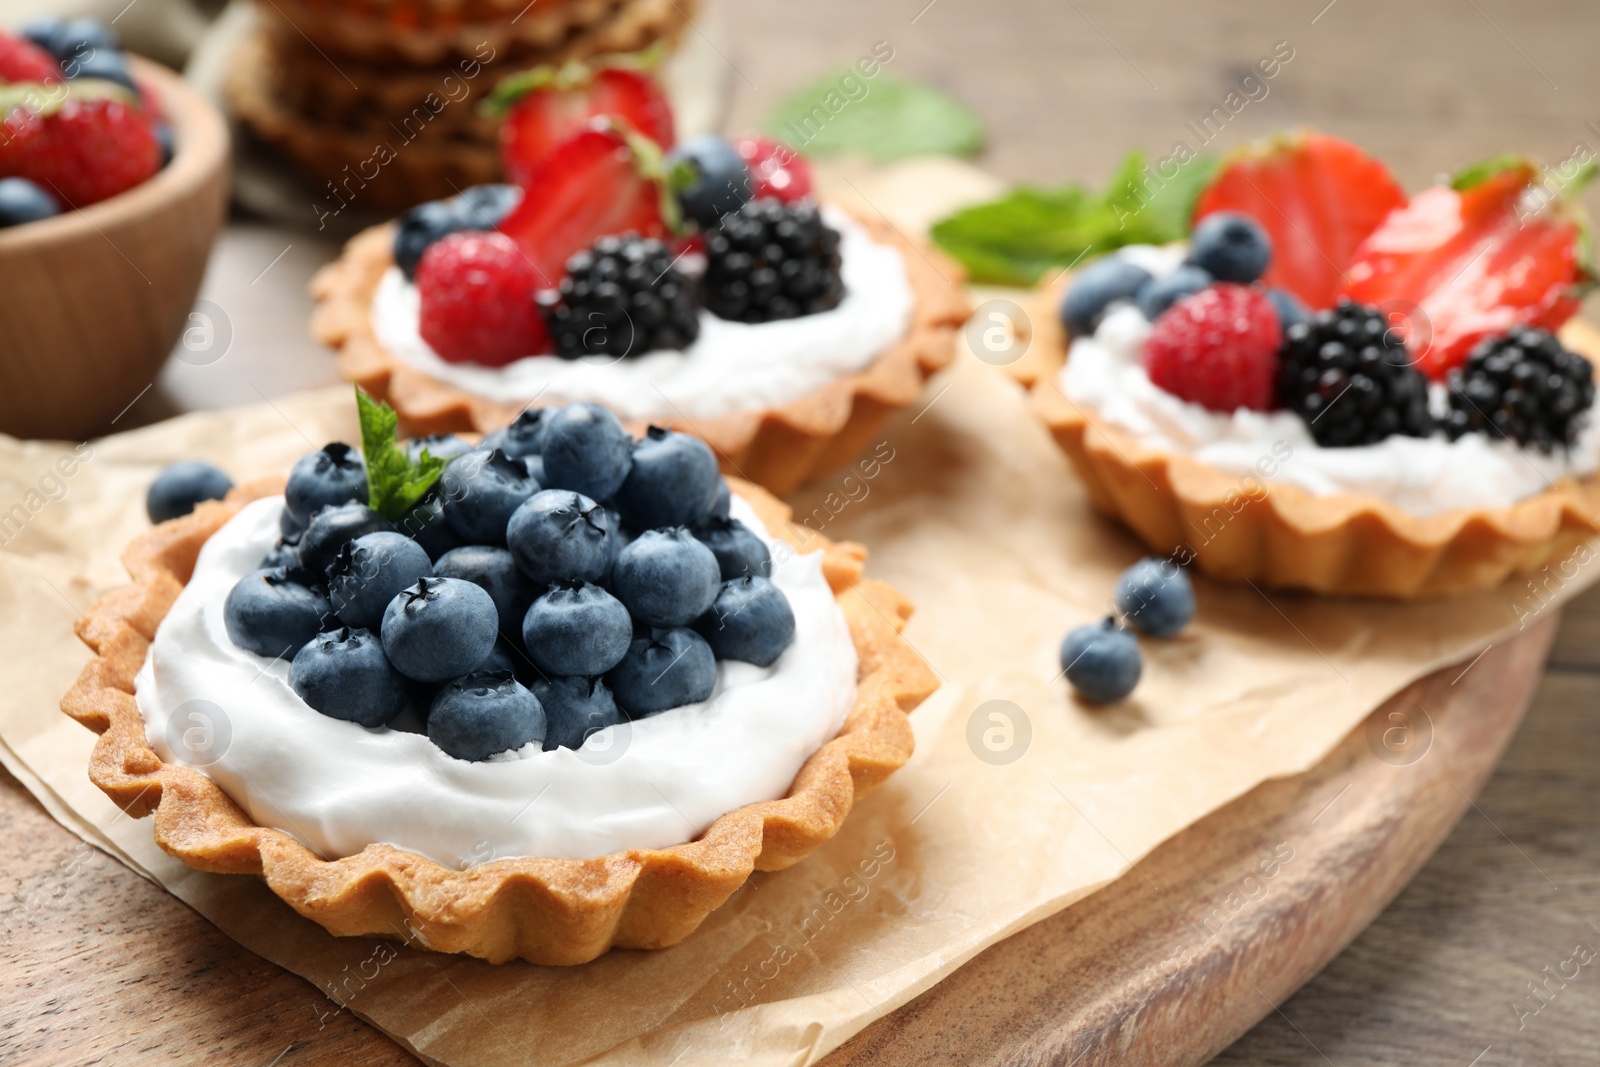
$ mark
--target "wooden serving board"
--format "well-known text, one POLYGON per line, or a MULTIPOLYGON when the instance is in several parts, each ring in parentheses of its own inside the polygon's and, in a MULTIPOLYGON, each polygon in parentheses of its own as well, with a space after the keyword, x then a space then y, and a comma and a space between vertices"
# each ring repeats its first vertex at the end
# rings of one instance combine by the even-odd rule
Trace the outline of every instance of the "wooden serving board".
POLYGON ((1558 625, 1551 616, 1472 661, 1431 674, 1385 702, 1314 769, 1299 776, 1265 783, 1162 845, 1115 884, 990 948, 913 1002, 869 1027, 822 1062, 828 1067, 895 1067, 949 1062, 1176 1067, 1204 1063, 1269 1014, 1356 937, 1400 891, 1440 845, 1493 770, 1532 698, 1558 625))
MULTIPOLYGON (((1434 673, 1391 699, 1307 774, 1264 784, 1166 843, 1113 885, 982 953, 921 997, 868 1028, 824 1061, 830 1067, 1008 1063, 1182 1066, 1206 1061, 1269 1013, 1363 930, 1433 853, 1490 773, 1530 701, 1558 622, 1554 612, 1520 636, 1492 647, 1480 660, 1434 673)), ((0 968, 0 1061, 37 1065, 127 1061, 152 1055, 166 1062, 371 1065, 416 1063, 409 1053, 349 1013, 327 1016, 312 985, 246 951, 167 893, 84 845, 50 819, 14 779, 0 772, 0 921, 7 947, 0 968)))

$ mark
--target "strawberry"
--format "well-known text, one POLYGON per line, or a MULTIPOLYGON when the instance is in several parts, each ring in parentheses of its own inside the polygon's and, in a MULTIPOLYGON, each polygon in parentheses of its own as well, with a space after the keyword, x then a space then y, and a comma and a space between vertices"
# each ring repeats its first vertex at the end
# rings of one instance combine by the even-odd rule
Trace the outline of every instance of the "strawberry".
POLYGON ((415 279, 420 303, 419 334, 447 362, 501 366, 522 357, 549 352, 553 347, 534 299, 539 280, 535 269, 514 241, 502 234, 482 231, 462 231, 448 235, 428 247, 419 262, 415 279))
POLYGON ((1156 320, 1145 348, 1145 367, 1153 384, 1170 393, 1218 412, 1231 412, 1240 407, 1264 411, 1273 408, 1282 332, 1276 309, 1260 287, 1219 282, 1176 302, 1156 320))
POLYGON ((1267 231, 1275 254, 1262 280, 1265 285, 1291 291, 1313 309, 1333 307, 1344 281, 1344 271, 1357 247, 1393 209, 1405 204, 1405 194, 1385 166, 1346 141, 1315 132, 1297 132, 1236 152, 1197 199, 1193 219, 1228 209, 1254 217, 1267 231))
POLYGON ((83 207, 119 193, 146 180, 162 166, 162 149, 148 117, 125 90, 103 82, 87 80, 60 86, 19 85, 0 88, 0 115, 5 116, 0 131, 0 176, 24 177, 43 187, 72 207, 83 207))
POLYGON ((58 65, 53 57, 43 49, 24 39, 0 32, 0 83, 16 83, 33 82, 47 84, 59 82, 62 76, 58 65))
POLYGON ((491 100, 491 109, 505 111, 505 120, 500 129, 501 154, 506 174, 512 182, 524 187, 546 153, 599 115, 618 118, 665 150, 674 144, 673 114, 662 90, 651 74, 629 66, 574 63, 563 67, 539 67, 507 79, 498 86, 491 100))
POLYGON ((1422 371, 1440 381, 1485 337, 1521 324, 1555 330, 1576 312, 1589 270, 1579 261, 1580 211, 1558 182, 1535 188, 1541 169, 1524 159, 1501 159, 1467 170, 1451 185, 1425 189, 1364 240, 1349 266, 1344 295, 1358 302, 1398 311, 1396 324, 1422 371))
POLYGON ((666 238, 676 226, 675 200, 665 192, 661 155, 654 143, 603 117, 555 146, 528 176, 520 203, 500 223, 497 229, 513 238, 537 267, 542 287, 553 288, 564 277, 566 260, 603 236, 632 232, 644 237, 666 238))
POLYGON ((809 196, 813 187, 809 164, 794 150, 778 142, 751 135, 736 139, 732 144, 748 166, 752 180, 752 199, 774 198, 786 203, 793 203, 809 196))

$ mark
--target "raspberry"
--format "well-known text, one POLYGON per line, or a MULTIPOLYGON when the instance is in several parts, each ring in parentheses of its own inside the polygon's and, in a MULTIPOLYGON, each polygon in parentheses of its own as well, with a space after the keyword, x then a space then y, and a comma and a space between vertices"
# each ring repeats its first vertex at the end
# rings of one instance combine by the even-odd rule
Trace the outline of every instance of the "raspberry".
POLYGON ((162 165, 162 149, 146 113, 120 96, 97 95, 74 86, 62 101, 47 101, 38 111, 20 105, 9 112, 0 131, 0 175, 26 178, 48 190, 73 207, 80 208, 118 194, 150 178, 162 165))
POLYGON ((538 283, 538 271, 509 236, 496 232, 465 231, 451 234, 429 246, 417 266, 416 283, 420 298, 420 336, 447 362, 500 366, 521 357, 549 352, 549 337, 533 300, 538 283))
POLYGON ((61 81, 61 72, 54 58, 45 50, 26 40, 0 32, 0 82, 7 83, 34 82, 50 84, 61 81))
POLYGON ((1230 412, 1241 407, 1268 411, 1273 405, 1282 335, 1276 311, 1262 290, 1237 284, 1220 283, 1180 300, 1159 317, 1146 344, 1145 365, 1153 384, 1177 396, 1215 411, 1230 412))
POLYGON ((752 199, 772 198, 787 203, 794 203, 811 195, 812 179, 809 164, 793 150, 781 143, 754 136, 745 136, 734 141, 734 146, 749 168, 752 181, 752 199))

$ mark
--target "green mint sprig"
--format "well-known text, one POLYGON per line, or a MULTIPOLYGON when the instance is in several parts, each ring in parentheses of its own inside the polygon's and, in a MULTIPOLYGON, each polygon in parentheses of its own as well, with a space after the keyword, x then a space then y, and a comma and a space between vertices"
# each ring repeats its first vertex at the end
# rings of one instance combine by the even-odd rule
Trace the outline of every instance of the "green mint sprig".
POLYGON ((385 402, 376 402, 357 385, 355 392, 369 492, 368 505, 390 520, 398 520, 411 511, 443 473, 446 463, 424 449, 414 460, 397 442, 398 420, 396 412, 385 402))
POLYGON ((991 201, 967 207, 936 223, 930 232, 935 243, 962 263, 976 283, 1030 286, 1052 269, 1068 267, 1129 244, 1163 244, 1186 238, 1196 198, 1214 176, 1221 162, 1217 157, 1198 153, 1178 164, 1148 162, 1143 152, 1130 152, 1101 193, 1073 183, 1052 188, 1018 187, 991 201))

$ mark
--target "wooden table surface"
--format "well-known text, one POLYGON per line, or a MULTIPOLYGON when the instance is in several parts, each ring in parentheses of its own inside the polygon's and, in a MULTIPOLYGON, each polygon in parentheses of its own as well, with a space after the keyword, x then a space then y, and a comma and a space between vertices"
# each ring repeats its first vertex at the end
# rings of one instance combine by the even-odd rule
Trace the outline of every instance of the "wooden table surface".
MULTIPOLYGON (((1294 59, 1234 118, 1213 147, 1303 123, 1353 138, 1388 161, 1411 187, 1468 160, 1515 149, 1559 161, 1582 145, 1600 149, 1600 67, 1593 60, 1600 8, 1577 0, 1422 0, 1380 6, 1372 0, 1163 0, 895 0, 871 5, 840 0, 778 3, 724 3, 725 55, 734 70, 733 128, 747 127, 785 90, 886 40, 895 48, 892 71, 937 83, 981 112, 991 134, 983 164, 1009 180, 1102 182, 1125 149, 1140 144, 1163 155, 1232 90, 1257 59, 1286 41, 1294 59)), ((1442 848, 1393 904, 1344 954, 1215 1061, 1220 1064, 1436 1064, 1458 1067, 1594 1063, 1600 1043, 1600 727, 1600 589, 1581 597, 1566 611, 1546 673, 1525 723, 1495 775, 1442 848)), ((12 778, 0 774, 0 926, 8 960, 0 1009, 0 1062, 41 1063, 164 1061, 270 1064, 415 1062, 400 1049, 348 1014, 319 1027, 312 986, 247 953, 181 904, 60 830, 12 778)), ((239 219, 218 248, 202 297, 225 348, 175 362, 119 422, 121 428, 194 408, 244 404, 332 380, 330 362, 306 337, 306 279, 338 246, 325 235, 239 219)), ((997 1062, 974 1049, 965 1062, 997 1062)))

